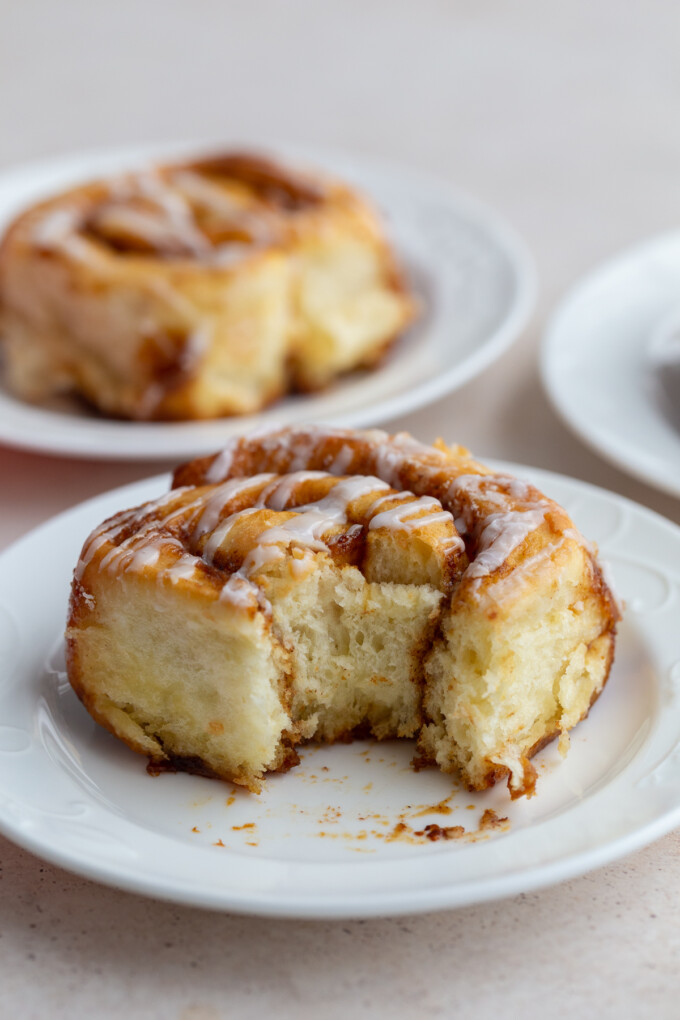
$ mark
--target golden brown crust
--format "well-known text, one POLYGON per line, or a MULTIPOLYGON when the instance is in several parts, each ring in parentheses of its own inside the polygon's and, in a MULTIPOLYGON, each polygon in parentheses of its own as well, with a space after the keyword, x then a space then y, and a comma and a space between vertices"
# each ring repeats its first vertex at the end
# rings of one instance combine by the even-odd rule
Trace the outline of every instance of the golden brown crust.
MULTIPOLYGON (((515 787, 509 786, 511 798, 516 799, 522 796, 532 796, 535 791, 537 776, 536 768, 531 764, 531 759, 561 735, 562 731, 557 728, 538 739, 526 753, 527 765, 526 770, 527 783, 515 787)), ((616 635, 617 623, 620 617, 618 607, 614 606, 616 614, 612 614, 603 635, 609 634, 612 640, 608 647, 607 658, 601 687, 593 692, 589 705, 579 721, 583 721, 588 715, 592 707, 599 698, 609 678, 614 659, 615 649, 614 639, 616 635)), ((490 761, 488 771, 481 783, 469 786, 470 792, 481 792, 492 787, 499 781, 509 777, 511 771, 490 761)), ((419 767, 424 767, 435 763, 418 758, 419 767)), ((608 590, 608 599, 613 598, 608 590)))

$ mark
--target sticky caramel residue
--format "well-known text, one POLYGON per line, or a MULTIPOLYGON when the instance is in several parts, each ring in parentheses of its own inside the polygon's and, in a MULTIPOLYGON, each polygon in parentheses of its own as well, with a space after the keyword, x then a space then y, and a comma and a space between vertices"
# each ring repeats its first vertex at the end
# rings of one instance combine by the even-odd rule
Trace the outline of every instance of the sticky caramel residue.
POLYGON ((339 822, 342 816, 341 809, 333 806, 328 806, 319 820, 319 824, 331 824, 339 822))
MULTIPOLYGON (((404 841, 413 845, 444 840, 462 840, 470 842, 488 838, 490 831, 507 831, 510 825, 508 817, 500 817, 491 809, 486 809, 479 820, 477 829, 467 830, 463 825, 441 826, 437 823, 429 823, 421 829, 416 829, 409 823, 409 816, 403 814, 389 833, 384 836, 386 842, 404 841)), ((418 812, 410 818, 418 817, 425 812, 418 812)))
POLYGON ((440 814, 447 815, 452 814, 454 809, 452 808, 450 802, 456 796, 455 791, 446 798, 434 805, 425 806, 416 812, 412 817, 419 817, 431 814, 440 814))

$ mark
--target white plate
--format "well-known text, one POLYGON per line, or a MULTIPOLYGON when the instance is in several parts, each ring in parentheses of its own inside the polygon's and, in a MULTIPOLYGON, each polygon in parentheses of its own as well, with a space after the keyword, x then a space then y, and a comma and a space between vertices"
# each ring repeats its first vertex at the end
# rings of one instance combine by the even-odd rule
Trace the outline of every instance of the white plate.
POLYGON ((306 751, 301 767, 269 779, 259 798, 218 782, 185 775, 147 776, 142 760, 92 722, 64 679, 61 637, 71 570, 87 532, 106 515, 164 491, 167 481, 160 477, 108 493, 53 519, 0 557, 0 830, 27 849, 83 875, 148 895, 219 909, 289 917, 354 917, 434 910, 510 895, 569 878, 642 846, 680 822, 680 529, 652 512, 605 491, 549 473, 509 466, 509 470, 527 476, 568 507, 585 534, 600 543, 620 595, 629 601, 610 681, 586 721, 576 729, 566 761, 552 745, 539 755, 538 795, 512 804, 504 785, 475 797, 457 788, 451 778, 429 769, 416 774, 410 768, 411 742, 363 743, 306 751), (435 843, 409 834, 431 823, 474 830, 487 807, 509 818, 509 830, 435 843), (407 824, 406 838, 387 840, 401 819, 407 824), (433 807, 449 796, 450 814, 440 814, 433 807))
POLYGON ((594 271, 567 296, 552 319, 544 340, 542 356, 543 381, 553 404, 568 425, 589 445, 623 470, 671 494, 680 497, 680 383, 674 409, 661 387, 655 354, 660 338, 677 314, 680 303, 680 232, 659 237, 632 249, 594 271))
MULTIPOLYGON (((78 410, 74 402, 61 401, 49 409, 27 405, 0 388, 0 439, 12 445, 63 454, 131 459, 188 457, 212 451, 231 435, 274 422, 285 424, 303 419, 359 428, 408 413, 461 386, 495 360, 521 332, 534 305, 535 285, 533 265, 523 244, 496 213, 427 176, 362 158, 316 150, 275 147, 291 159, 326 168, 352 182, 374 199, 385 217, 390 234, 425 310, 419 322, 400 340, 380 370, 353 374, 322 394, 289 397, 259 415, 202 423, 133 423, 102 419, 78 410)), ((0 230, 18 210, 42 196, 81 180, 169 154, 167 148, 83 155, 18 168, 0 174, 0 230)))

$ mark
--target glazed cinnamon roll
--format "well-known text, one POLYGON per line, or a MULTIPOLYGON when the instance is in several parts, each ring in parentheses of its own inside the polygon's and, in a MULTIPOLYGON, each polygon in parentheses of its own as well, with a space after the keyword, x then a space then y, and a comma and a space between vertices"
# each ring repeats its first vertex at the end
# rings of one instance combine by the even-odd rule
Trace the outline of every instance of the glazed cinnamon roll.
POLYGON ((25 211, 10 227, 0 247, 0 321, 4 341, 7 385, 21 397, 37 402, 61 390, 76 392, 105 414, 138 419, 193 419, 254 412, 288 391, 323 388, 342 372, 376 363, 413 316, 414 308, 374 211, 353 191, 340 183, 299 173, 252 154, 228 154, 202 160, 154 167, 75 188, 25 211))
POLYGON ((74 577, 68 632, 68 669, 72 684, 94 718, 154 762, 217 776, 257 789, 265 774, 296 762, 295 747, 306 740, 336 741, 358 733, 417 739, 418 760, 461 775, 468 787, 481 791, 506 774, 513 797, 533 792, 536 775, 530 757, 558 734, 566 751, 567 732, 585 716, 605 683, 612 662, 618 610, 591 547, 577 531, 565 511, 527 483, 490 471, 461 448, 427 447, 405 435, 304 428, 262 432, 232 442, 221 454, 180 467, 171 494, 106 521, 86 542, 74 577))

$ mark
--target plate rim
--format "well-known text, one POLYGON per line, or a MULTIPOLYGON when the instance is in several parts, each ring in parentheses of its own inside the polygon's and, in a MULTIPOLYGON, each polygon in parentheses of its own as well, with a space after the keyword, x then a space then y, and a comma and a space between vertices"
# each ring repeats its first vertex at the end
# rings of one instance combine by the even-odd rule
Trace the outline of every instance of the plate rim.
MULTIPOLYGON (((592 292, 611 273, 621 269, 634 260, 639 261, 650 257, 663 246, 673 242, 680 246, 680 230, 670 230, 659 233, 619 250, 609 257, 601 260, 578 279, 564 294, 551 314, 543 333, 539 357, 539 366, 543 387, 553 408, 561 420, 586 446, 625 474, 673 497, 680 498, 680 475, 674 484, 672 472, 664 476, 638 460, 631 464, 622 454, 619 446, 603 437, 599 429, 591 430, 574 410, 564 387, 560 385, 559 375, 555 363, 555 352, 560 348, 559 335, 573 311, 592 299, 592 292)), ((677 446, 680 452, 680 437, 677 446)))
MULTIPOLYGON (((332 175, 334 162, 353 161, 360 172, 385 174, 399 180, 412 191, 425 189, 482 229, 495 248, 504 255, 513 280, 512 299, 502 321, 474 351, 442 373, 434 368, 428 377, 409 390, 343 413, 325 415, 314 409, 295 411, 294 422, 309 416, 330 425, 346 427, 369 427, 421 409, 462 387, 496 361, 527 328, 537 304, 538 280, 535 260, 523 237, 497 209, 451 185, 445 176, 380 157, 324 145, 302 144, 275 140, 264 145, 253 141, 246 144, 288 159, 306 160, 332 175)), ((15 448, 55 455, 125 461, 177 460, 176 436, 188 435, 179 456, 198 456, 230 436, 276 421, 276 405, 258 414, 221 420, 237 427, 222 437, 191 440, 191 431, 219 427, 220 419, 204 422, 150 423, 154 429, 167 423, 168 434, 161 444, 143 435, 144 423, 117 422, 113 419, 93 419, 57 414, 14 397, 4 389, 0 391, 0 442, 15 448), (108 425, 122 429, 102 445, 87 439, 89 420, 103 421, 108 425), (28 418, 29 426, 22 433, 5 423, 2 409, 14 407, 28 418), (64 436, 55 425, 61 419, 67 423, 64 436), (79 422, 82 427, 67 431, 79 422)), ((98 160, 129 163, 209 150, 217 146, 236 146, 233 140, 200 139, 193 142, 169 142, 140 145, 93 148, 50 158, 22 161, 0 169, 0 188, 7 180, 38 172, 65 172, 72 166, 96 166, 98 160)), ((381 195, 369 192, 369 199, 379 204, 381 195)), ((74 181, 80 179, 74 169, 74 181)), ((88 172, 79 175, 87 180, 88 172)))
MULTIPOLYGON (((47 843, 12 824, 0 799, 0 832, 19 846, 71 872, 107 885, 155 898, 209 909, 263 917, 312 919, 344 919, 354 917, 383 917, 448 909, 503 898, 570 879, 615 860, 654 841, 680 823, 680 793, 674 805, 641 826, 602 845, 509 874, 469 880, 464 885, 404 890, 397 895, 391 890, 369 898, 353 893, 354 901, 339 893, 334 898, 324 894, 321 909, 313 897, 276 890, 274 896, 246 894, 240 896, 233 888, 226 897, 215 899, 214 890, 197 891, 187 886, 170 887, 162 877, 155 879, 110 861, 108 866, 97 860, 89 862, 77 859, 77 854, 62 849, 53 841, 47 843)), ((10 545, 0 555, 0 571, 4 570, 7 557, 22 554, 37 537, 64 527, 70 517, 109 501, 167 485, 168 473, 161 473, 101 493, 57 514, 10 545)), ((548 470, 489 458, 490 467, 520 475, 529 472, 542 486, 553 481, 571 487, 576 495, 589 494, 630 508, 668 530, 680 543, 680 527, 661 515, 621 495, 583 481, 548 470)))

